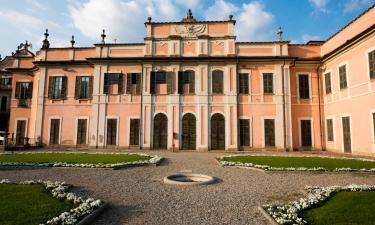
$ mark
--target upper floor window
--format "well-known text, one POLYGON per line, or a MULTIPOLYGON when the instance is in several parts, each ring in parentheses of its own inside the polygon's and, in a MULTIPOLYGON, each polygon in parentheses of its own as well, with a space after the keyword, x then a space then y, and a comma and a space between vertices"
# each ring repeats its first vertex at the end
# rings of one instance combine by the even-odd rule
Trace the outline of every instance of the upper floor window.
POLYGON ((141 92, 141 74, 139 73, 128 73, 127 75, 127 79, 126 94, 135 94, 139 95, 141 92))
POLYGON ((339 73, 340 85, 340 89, 348 88, 347 87, 347 72, 346 65, 342 65, 344 66, 340 66, 339 69, 339 73))
POLYGON ((324 75, 325 83, 325 91, 326 95, 331 93, 332 92, 331 83, 331 73, 327 73, 324 75))
POLYGON ((240 94, 249 94, 249 74, 247 73, 239 73, 239 85, 238 89, 240 94))
POLYGON ((103 93, 106 94, 122 94, 123 92, 123 74, 121 73, 105 73, 104 76, 104 84, 103 93))
POLYGON ((166 72, 156 72, 155 80, 156 84, 165 84, 166 82, 166 72))
POLYGON ((223 94, 224 92, 223 74, 223 72, 219 70, 216 70, 212 72, 212 93, 215 94, 223 94))
POLYGON ((179 94, 194 94, 195 92, 195 72, 190 70, 186 71, 179 71, 178 76, 179 76, 178 89, 179 94))
POLYGON ((263 86, 264 94, 273 94, 273 74, 271 73, 264 73, 263 76, 263 86))
POLYGON ((18 99, 31 99, 32 97, 32 82, 16 82, 15 98, 18 99))
POLYGON ((155 93, 162 94, 169 94, 173 93, 173 81, 174 81, 173 77, 174 73, 172 72, 159 71, 157 72, 152 71, 151 73, 150 86, 150 93, 153 94, 157 94, 155 93))
POLYGON ((10 77, 1 77, 0 80, 0 88, 10 89, 12 84, 12 78, 10 77))
POLYGON ((309 99, 310 97, 309 79, 309 75, 307 74, 302 74, 298 75, 299 93, 299 97, 302 99, 309 99))
POLYGON ((375 79, 375 50, 372 51, 368 53, 369 63, 369 71, 370 79, 375 79))
POLYGON ((48 95, 49 99, 66 99, 67 91, 67 77, 63 76, 54 76, 49 78, 49 86, 48 95))
POLYGON ((88 76, 77 76, 76 78, 75 95, 75 99, 91 99, 92 97, 92 88, 93 86, 92 77, 88 76))

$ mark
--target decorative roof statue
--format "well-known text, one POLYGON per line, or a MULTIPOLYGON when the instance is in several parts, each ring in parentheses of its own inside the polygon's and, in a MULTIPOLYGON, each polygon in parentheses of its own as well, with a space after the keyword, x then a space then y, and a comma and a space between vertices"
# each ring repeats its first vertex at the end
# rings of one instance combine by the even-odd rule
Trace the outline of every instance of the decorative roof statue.
POLYGON ((48 49, 50 46, 50 44, 48 40, 49 33, 48 35, 48 30, 47 28, 45 34, 44 32, 45 39, 43 40, 42 49, 48 49))
POLYGON ((281 27, 280 26, 277 33, 278 37, 278 41, 282 41, 283 40, 282 36, 283 32, 281 27))
POLYGON ((103 29, 102 32, 101 36, 102 40, 102 42, 100 43, 105 44, 105 37, 106 39, 105 29, 103 29))
POLYGON ((182 22, 197 22, 197 20, 193 17, 191 9, 189 9, 187 13, 186 19, 185 17, 184 19, 183 17, 182 22))
POLYGON ((72 35, 72 38, 70 42, 71 43, 71 47, 74 48, 75 40, 74 39, 74 35, 72 35))

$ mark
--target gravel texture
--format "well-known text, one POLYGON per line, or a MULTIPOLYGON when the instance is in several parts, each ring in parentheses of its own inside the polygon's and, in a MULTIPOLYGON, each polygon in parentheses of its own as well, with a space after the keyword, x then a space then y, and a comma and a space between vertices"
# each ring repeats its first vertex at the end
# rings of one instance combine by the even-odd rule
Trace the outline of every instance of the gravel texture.
POLYGON ((110 203, 110 208, 98 217, 94 225, 136 224, 165 225, 188 224, 248 224, 255 225, 268 223, 256 207, 274 201, 287 201, 294 200, 303 195, 303 188, 307 185, 319 185, 323 186, 357 184, 375 184, 375 174, 364 173, 302 172, 265 172, 242 168, 228 167, 223 168, 216 162, 215 157, 226 154, 220 153, 178 152, 180 153, 147 151, 146 154, 157 154, 166 158, 159 167, 149 166, 127 168, 119 170, 105 169, 70 168, 57 168, 10 170, 0 170, 0 179, 8 178, 12 181, 19 181, 33 179, 55 180, 64 181, 74 186, 74 191, 84 196, 90 196, 110 203), (214 184, 203 186, 188 186, 184 187, 163 184, 163 177, 181 171, 200 173, 216 177, 218 181, 214 184))

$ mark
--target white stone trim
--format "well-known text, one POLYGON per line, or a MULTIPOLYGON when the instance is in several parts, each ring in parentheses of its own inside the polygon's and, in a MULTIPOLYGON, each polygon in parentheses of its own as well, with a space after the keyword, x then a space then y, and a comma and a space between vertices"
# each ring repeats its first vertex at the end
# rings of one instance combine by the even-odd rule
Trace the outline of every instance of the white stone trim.
POLYGON ((48 118, 48 143, 46 144, 50 145, 50 140, 51 136, 50 138, 51 126, 51 120, 54 119, 59 119, 59 131, 58 144, 61 145, 62 125, 62 117, 58 116, 52 116, 48 118))

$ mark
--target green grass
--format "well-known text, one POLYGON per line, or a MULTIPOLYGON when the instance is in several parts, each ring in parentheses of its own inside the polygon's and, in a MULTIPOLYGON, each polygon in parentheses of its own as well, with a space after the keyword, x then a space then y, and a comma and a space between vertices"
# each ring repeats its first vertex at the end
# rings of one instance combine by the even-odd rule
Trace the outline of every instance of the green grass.
POLYGON ((375 225, 375 192, 339 192, 319 207, 308 210, 301 213, 302 218, 306 220, 309 225, 375 225))
POLYGON ((363 168, 368 169, 375 168, 375 161, 366 161, 351 159, 338 159, 318 157, 293 157, 271 156, 237 156, 233 157, 227 157, 222 160, 227 161, 246 163, 251 163, 261 165, 265 165, 273 167, 283 168, 290 167, 303 167, 307 168, 322 167, 327 169, 332 170, 336 168, 344 168, 361 169, 363 168))
POLYGON ((31 154, 0 154, 0 162, 12 162, 35 163, 41 163, 62 162, 74 164, 88 163, 92 164, 96 164, 101 163, 106 164, 121 163, 132 162, 142 160, 147 160, 151 158, 150 156, 145 156, 134 154, 92 154, 76 153, 72 154, 68 153, 33 153, 31 154))
POLYGON ((52 197, 49 192, 45 189, 43 185, 35 184, 31 185, 13 184, 0 184, 0 224, 5 225, 36 225, 43 223, 52 218, 59 215, 63 212, 67 211, 74 207, 73 203, 66 201, 62 201, 52 197))

